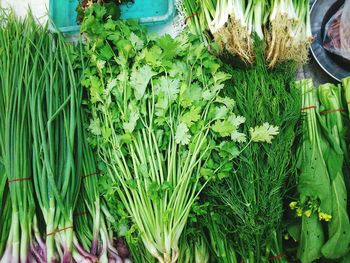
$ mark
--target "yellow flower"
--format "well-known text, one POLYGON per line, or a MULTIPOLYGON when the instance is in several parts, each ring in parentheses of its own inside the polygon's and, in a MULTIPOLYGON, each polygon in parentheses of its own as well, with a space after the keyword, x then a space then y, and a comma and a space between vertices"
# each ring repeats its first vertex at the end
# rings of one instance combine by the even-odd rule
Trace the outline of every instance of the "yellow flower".
POLYGON ((292 210, 296 209, 297 205, 297 202, 293 201, 295 202, 291 202, 289 205, 290 209, 292 210))
POLYGON ((320 221, 323 220, 327 222, 329 222, 332 218, 332 216, 328 214, 321 212, 319 214, 319 219, 320 221))
POLYGON ((309 218, 311 216, 312 212, 311 210, 306 210, 304 213, 305 216, 309 218))
POLYGON ((302 208, 298 207, 296 210, 297 216, 300 217, 302 216, 302 211, 303 213, 302 208))

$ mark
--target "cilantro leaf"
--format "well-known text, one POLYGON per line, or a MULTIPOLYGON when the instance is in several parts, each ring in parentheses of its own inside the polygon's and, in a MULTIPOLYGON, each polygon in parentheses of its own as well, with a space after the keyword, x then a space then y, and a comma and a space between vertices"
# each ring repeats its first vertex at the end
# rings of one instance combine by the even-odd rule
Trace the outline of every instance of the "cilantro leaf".
POLYGON ((157 93, 161 93, 161 92, 166 96, 164 97, 168 98, 171 102, 176 100, 179 93, 180 85, 180 83, 178 79, 170 79, 164 76, 163 76, 159 78, 160 82, 159 83, 155 85, 155 92, 157 93))
POLYGON ((279 134, 279 128, 275 126, 273 126, 268 123, 264 123, 263 125, 255 127, 256 128, 250 128, 250 136, 252 141, 255 142, 263 142, 272 143, 272 139, 275 138, 273 137, 279 134))
POLYGON ((219 155, 224 158, 228 157, 229 155, 230 159, 236 158, 240 153, 240 151, 234 142, 230 141, 224 141, 220 144, 219 148, 220 150, 219 155))
POLYGON ((90 122, 89 129, 93 134, 97 136, 101 135, 101 133, 100 120, 97 118, 95 118, 90 122))
POLYGON ((180 102, 183 107, 188 107, 192 106, 193 102, 200 100, 201 100, 202 94, 202 89, 198 83, 193 83, 193 84, 185 88, 184 92, 182 93, 180 98, 180 102))
POLYGON ((189 142, 191 135, 189 134, 189 130, 185 123, 181 123, 177 126, 175 138, 176 143, 183 145, 185 145, 189 144, 189 142))
POLYGON ((103 89, 101 85, 100 80, 95 76, 90 76, 90 99, 92 103, 102 102, 101 96, 103 93, 103 89))
POLYGON ((112 49, 109 44, 105 44, 107 45, 104 45, 102 49, 100 51, 100 55, 103 60, 109 60, 115 55, 112 49))
POLYGON ((214 119, 224 119, 228 113, 228 108, 226 106, 222 106, 220 107, 215 107, 214 119))
POLYGON ((213 131, 217 133, 222 137, 226 137, 231 135, 236 129, 236 128, 230 121, 226 120, 217 120, 212 127, 211 127, 213 131))
POLYGON ((136 100, 140 100, 143 96, 146 90, 148 84, 152 77, 156 75, 156 73, 152 71, 152 69, 149 65, 145 65, 138 69, 138 70, 134 67, 132 71, 131 76, 130 82, 133 89, 134 89, 135 95, 136 100))
POLYGON ((125 131, 130 133, 133 132, 136 126, 137 121, 139 118, 139 116, 137 112, 134 111, 130 113, 129 121, 124 123, 123 122, 123 127, 125 131))
POLYGON ((170 36, 171 35, 165 34, 167 35, 162 36, 156 40, 158 41, 156 42, 159 47, 163 49, 163 58, 170 60, 176 56, 178 45, 177 41, 170 36))
POLYGON ((133 32, 131 33, 129 38, 133 46, 136 50, 141 50, 144 46, 144 41, 134 33, 133 32))
POLYGON ((216 100, 216 102, 224 104, 229 110, 233 110, 233 109, 235 105, 235 101, 232 99, 228 97, 222 97, 218 96, 216 100))
POLYGON ((237 131, 236 129, 231 135, 231 140, 235 142, 242 143, 246 142, 246 135, 237 131))
POLYGON ((181 121, 184 123, 189 127, 191 127, 195 121, 196 123, 200 118, 201 117, 200 114, 201 108, 199 107, 193 107, 181 117, 181 121))

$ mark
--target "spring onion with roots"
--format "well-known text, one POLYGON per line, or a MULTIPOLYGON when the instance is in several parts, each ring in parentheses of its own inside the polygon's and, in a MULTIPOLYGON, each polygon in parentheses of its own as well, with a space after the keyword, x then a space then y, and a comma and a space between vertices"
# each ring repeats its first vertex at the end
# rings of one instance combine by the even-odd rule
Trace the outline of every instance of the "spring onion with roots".
POLYGON ((215 1, 209 0, 200 0, 201 8, 205 14, 209 30, 217 44, 219 44, 222 53, 228 53, 239 57, 244 62, 251 65, 254 61, 254 53, 253 42, 250 30, 253 30, 253 16, 255 8, 255 4, 250 4, 247 8, 245 0, 219 0, 215 1))
MULTIPOLYGON (((31 155, 31 147, 32 143, 31 136, 29 112, 29 90, 30 82, 33 77, 31 73, 31 63, 32 47, 30 43, 36 37, 34 23, 32 17, 22 22, 17 21, 12 12, 5 14, 1 9, 0 28, 0 85, 1 83, 0 100, 3 104, 0 105, 1 137, 1 156, 5 171, 1 176, 6 175, 8 182, 9 194, 11 205, 11 223, 9 235, 7 240, 2 240, 6 245, 6 249, 1 259, 1 262, 31 262, 33 259, 31 251, 34 238, 32 234, 35 218, 34 213, 35 207, 32 183, 32 163, 28 160, 31 155), (27 36, 25 37, 15 37, 17 36, 27 36)), ((2 226, 2 231, 6 231, 5 226, 2 226)), ((2 212, 6 212, 6 205, 2 212)), ((1 181, 5 181, 3 176, 1 181)), ((0 223, 6 225, 7 222, 0 223)), ((1 187, 6 185, 4 182, 1 187)), ((3 232, 1 236, 3 239, 3 232)))
POLYGON ((310 22, 309 1, 307 0, 271 0, 271 12, 269 16, 269 26, 268 35, 266 39, 266 58, 271 68, 276 66, 277 63, 290 60, 299 63, 306 63, 308 59, 308 52, 312 39, 311 26, 310 22))
MULTIPOLYGON (((208 37, 206 31, 206 21, 204 17, 205 17, 206 13, 200 11, 201 6, 200 6, 198 1, 190 1, 186 0, 188 1, 179 1, 179 9, 183 12, 185 17, 185 21, 184 21, 187 25, 189 29, 189 31, 193 34, 198 35, 203 43, 208 44, 208 37)), ((207 0, 210 1, 212 0, 207 0)))
MULTIPOLYGON (((232 159, 241 153, 238 147, 246 141, 246 135, 238 131, 246 118, 233 113, 235 104, 234 100, 219 95, 230 75, 222 71, 218 60, 210 54, 196 38, 183 35, 175 40, 168 35, 157 38, 149 38, 142 27, 132 22, 115 21, 103 18, 104 6, 93 4, 86 10, 81 29, 87 40, 87 53, 90 59, 82 83, 87 89, 90 95, 91 123, 89 128, 96 143, 100 157, 103 161, 113 183, 110 187, 119 197, 133 221, 147 250, 160 262, 176 262, 179 255, 179 240, 186 223, 193 203, 210 178, 217 176, 224 177, 232 168, 232 159)), ((260 129, 261 138, 265 138, 267 132, 260 129)))
MULTIPOLYGON (((255 60, 254 46, 256 42, 264 40, 266 44, 266 58, 270 68, 275 67, 278 63, 290 60, 299 63, 305 63, 308 58, 308 50, 312 39, 310 21, 309 4, 308 0, 203 0, 182 0, 183 4, 183 9, 190 23, 188 23, 192 33, 198 33, 202 40, 206 34, 205 30, 209 31, 213 39, 219 46, 218 56, 224 56, 230 54, 239 58, 246 64, 253 64, 255 60), (201 29, 198 30, 198 17, 201 29), (195 11, 196 17, 192 18, 195 11)), ((208 37, 206 37, 206 43, 210 44, 208 37)))

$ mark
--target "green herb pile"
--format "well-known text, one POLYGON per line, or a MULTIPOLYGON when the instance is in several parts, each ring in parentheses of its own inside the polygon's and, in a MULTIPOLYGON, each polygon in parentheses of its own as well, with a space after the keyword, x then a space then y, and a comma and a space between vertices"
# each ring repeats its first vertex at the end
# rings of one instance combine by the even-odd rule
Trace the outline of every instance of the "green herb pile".
MULTIPOLYGON (((282 231, 283 202, 286 195, 286 184, 287 178, 295 173, 296 167, 296 158, 293 158, 295 139, 299 132, 298 125, 300 114, 301 102, 298 90, 292 85, 288 85, 294 80, 294 67, 288 67, 273 71, 269 71, 264 61, 262 51, 257 49, 257 65, 249 70, 234 70, 230 73, 235 76, 231 88, 226 90, 230 95, 236 99, 237 108, 246 118, 246 133, 250 133, 252 139, 255 133, 263 133, 266 137, 257 136, 257 140, 269 142, 261 144, 248 144, 246 148, 234 162, 233 170, 223 180, 210 183, 207 192, 209 202, 213 203, 214 215, 219 218, 218 223, 223 235, 233 246, 236 252, 244 262, 266 262, 275 257, 279 257, 283 252, 281 241, 282 231), (278 126, 279 130, 269 127, 268 122, 278 126), (247 127, 259 126, 253 129, 247 127)), ((216 237, 214 243, 221 239, 216 237)), ((213 233, 214 238, 217 233, 213 233)))
MULTIPOLYGON (((231 76, 223 71, 219 61, 206 50, 203 44, 199 43, 196 37, 185 35, 173 40, 169 35, 157 38, 145 34, 144 29, 135 24, 103 18, 107 9, 95 3, 86 10, 82 27, 87 39, 87 51, 89 62, 82 82, 90 94, 90 101, 91 122, 89 127, 99 154, 113 183, 113 188, 118 197, 110 202, 121 201, 140 233, 140 237, 147 250, 160 262, 175 262, 179 256, 179 240, 186 224, 192 205, 209 180, 216 177, 221 178, 228 176, 233 168, 232 159, 237 158, 243 149, 239 143, 246 143, 246 134, 240 131, 245 118, 234 112, 236 103, 233 99, 220 95, 225 83, 231 76)), ((248 145, 254 142, 270 142, 274 135, 278 134, 278 128, 265 123, 251 131, 248 145)))
POLYGON ((0 10, 0 262, 102 262, 171 263, 306 262, 350 262, 350 227, 348 198, 350 186, 349 125, 350 78, 344 79, 341 85, 325 84, 315 89, 311 80, 295 81, 297 65, 306 61, 310 42, 309 4, 307 0, 184 0, 178 2, 186 16, 187 29, 175 38, 150 33, 135 20, 120 21, 120 4, 131 1, 79 1, 78 13, 82 38, 75 44, 67 43, 61 34, 50 33, 47 25, 39 25, 31 13, 23 19, 17 18, 11 10, 0 10))

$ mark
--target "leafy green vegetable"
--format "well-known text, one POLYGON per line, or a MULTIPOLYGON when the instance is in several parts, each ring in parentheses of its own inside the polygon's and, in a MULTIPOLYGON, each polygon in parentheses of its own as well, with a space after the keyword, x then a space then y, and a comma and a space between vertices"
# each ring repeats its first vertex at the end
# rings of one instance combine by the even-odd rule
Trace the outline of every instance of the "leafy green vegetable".
POLYGON ((323 127, 325 133, 327 133, 330 147, 323 149, 328 172, 331 179, 331 193, 330 197, 332 204, 332 218, 328 226, 328 239, 322 247, 322 253, 326 258, 335 259, 345 256, 349 252, 350 246, 350 223, 347 208, 347 191, 342 168, 344 167, 344 158, 347 154, 347 145, 345 141, 345 128, 342 111, 343 107, 342 100, 341 87, 330 84, 325 84, 318 87, 318 96, 322 105, 321 110, 320 122, 323 127))
POLYGON ((136 226, 145 247, 159 262, 175 262, 179 255, 179 240, 185 226, 193 203, 207 182, 214 177, 224 178, 232 169, 232 156, 237 157, 240 152, 233 146, 245 141, 245 135, 239 131, 246 119, 234 113, 234 102, 229 98, 219 96, 225 83, 231 76, 220 69, 220 64, 194 36, 183 35, 176 39, 165 36, 155 38, 146 35, 143 28, 132 22, 114 21, 110 19, 103 21, 95 13, 104 6, 92 4, 86 11, 82 29, 87 36, 87 53, 90 59, 83 83, 90 95, 91 131, 101 159, 105 164, 114 186, 113 191, 117 192, 119 198, 109 201, 114 202, 120 200, 136 226), (119 30, 117 36, 114 30, 105 29, 102 33, 86 25, 93 18, 95 25, 114 24, 119 30), (100 49, 109 44, 116 55, 112 58, 101 63, 100 49), (230 142, 230 148, 221 151, 226 158, 219 157, 221 150, 218 146, 224 140, 230 142), (132 35, 133 43, 129 48, 127 41, 132 35))
MULTIPOLYGON (((321 129, 317 121, 316 98, 316 93, 311 79, 299 81, 297 84, 302 93, 303 102, 302 107, 305 117, 303 124, 303 138, 298 155, 299 159, 298 163, 299 171, 297 182, 300 203, 296 209, 297 215, 301 217, 301 233, 298 250, 298 257, 303 262, 311 262, 321 257, 321 251, 325 237, 323 233, 321 222, 318 218, 321 212, 330 215, 332 202, 330 198, 331 188, 331 183, 326 164, 322 150, 325 146, 326 142, 322 136, 321 129)), ((291 206, 292 210, 296 208, 291 206)))
MULTIPOLYGON (((257 45, 256 56, 257 65, 248 70, 240 69, 232 70, 233 79, 231 87, 225 91, 235 99, 237 109, 245 118, 246 127, 256 127, 246 129, 243 134, 250 133, 249 139, 245 149, 233 162, 233 167, 223 180, 210 182, 205 193, 214 208, 214 212, 223 218, 222 239, 228 239, 226 247, 232 245, 237 255, 237 259, 241 258, 245 262, 265 262, 271 257, 278 256, 282 253, 281 248, 275 245, 282 232, 283 201, 286 195, 285 184, 288 177, 296 172, 296 161, 293 147, 296 136, 299 131, 297 124, 300 116, 301 101, 299 91, 291 84, 295 71, 291 65, 274 71, 269 71, 264 61, 262 47, 257 45), (254 141, 263 141, 259 144, 248 143, 254 141)), ((230 146, 233 156, 236 151, 234 147, 230 146)))

